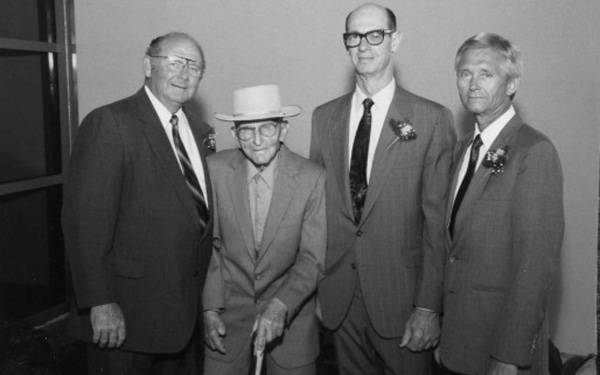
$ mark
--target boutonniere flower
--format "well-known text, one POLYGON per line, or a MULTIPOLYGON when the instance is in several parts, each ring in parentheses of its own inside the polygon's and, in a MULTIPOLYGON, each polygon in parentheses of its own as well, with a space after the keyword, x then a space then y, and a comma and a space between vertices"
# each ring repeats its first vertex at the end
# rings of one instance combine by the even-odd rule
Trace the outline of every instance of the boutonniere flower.
POLYGON ((390 119, 389 124, 399 140, 404 142, 412 140, 416 138, 417 136, 412 124, 408 118, 401 121, 394 119, 390 119))
POLYGON ((488 151, 485 156, 482 162, 482 165, 487 168, 491 169, 492 174, 495 175, 504 172, 504 166, 507 161, 507 157, 509 149, 509 146, 503 145, 492 151, 488 151))
POLYGON ((211 128, 210 132, 205 136, 202 142, 206 147, 212 151, 216 151, 216 134, 214 130, 214 128, 211 128))

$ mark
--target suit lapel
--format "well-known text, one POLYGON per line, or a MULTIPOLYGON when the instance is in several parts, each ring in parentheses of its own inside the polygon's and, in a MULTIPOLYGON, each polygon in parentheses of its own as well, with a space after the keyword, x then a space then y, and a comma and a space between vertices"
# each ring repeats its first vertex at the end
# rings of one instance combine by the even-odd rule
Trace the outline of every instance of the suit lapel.
POLYGON ((156 112, 145 92, 143 88, 136 94, 137 117, 142 124, 142 128, 151 148, 155 154, 158 162, 166 177, 170 182, 176 194, 179 198, 188 213, 192 216, 193 220, 198 221, 199 219, 192 196, 186 186, 185 179, 177 162, 175 155, 156 112))
POLYGON ((255 256, 255 249, 251 215, 249 204, 249 197, 247 177, 247 169, 246 160, 241 151, 231 161, 227 184, 229 188, 229 193, 236 219, 250 257, 254 262, 255 256))
POLYGON ((274 183, 274 188, 268 215, 263 233, 262 246, 261 253, 258 260, 259 261, 265 256, 276 234, 278 229, 294 195, 297 185, 295 176, 298 170, 298 164, 292 159, 289 149, 283 144, 280 153, 274 183))
MULTIPOLYGON (((473 177, 465 194, 459 210, 456 215, 455 230, 455 237, 458 236, 459 229, 459 224, 468 218, 472 217, 471 212, 482 194, 491 176, 491 170, 480 164, 473 177)), ((514 136, 522 125, 522 121, 518 115, 515 115, 502 130, 491 145, 488 151, 496 150, 498 147, 511 144, 514 136)))
POLYGON ((361 223, 365 221, 373 207, 392 167, 398 167, 398 158, 394 156, 403 143, 398 141, 396 136, 391 127, 388 125, 391 119, 401 120, 406 119, 412 122, 413 112, 408 97, 401 88, 396 87, 395 92, 383 125, 377 145, 372 164, 367 195, 362 213, 361 223))
POLYGON ((340 103, 340 104, 331 114, 329 132, 329 137, 331 157, 337 184, 339 188, 342 199, 344 203, 344 213, 349 219, 354 220, 353 217, 349 183, 349 168, 348 164, 349 154, 348 146, 349 138, 349 119, 350 115, 352 94, 348 94, 340 103))

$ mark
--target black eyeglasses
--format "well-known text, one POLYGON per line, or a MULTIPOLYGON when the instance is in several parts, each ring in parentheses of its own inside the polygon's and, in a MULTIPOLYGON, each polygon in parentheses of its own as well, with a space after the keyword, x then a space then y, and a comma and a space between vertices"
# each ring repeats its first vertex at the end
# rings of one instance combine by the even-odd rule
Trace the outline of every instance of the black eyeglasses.
POLYGON ((347 48, 351 48, 359 46, 364 37, 370 45, 374 46, 379 45, 384 41, 385 35, 393 34, 395 30, 376 29, 378 30, 372 30, 365 33, 351 32, 344 33, 343 36, 344 43, 347 48))
POLYGON ((262 137, 268 138, 273 137, 276 133, 279 124, 286 123, 285 121, 271 121, 266 123, 262 124, 255 128, 241 125, 233 128, 238 139, 242 141, 248 141, 254 138, 257 130, 262 137))
POLYGON ((191 76, 198 77, 202 75, 203 71, 202 67, 193 60, 187 59, 182 57, 174 56, 153 55, 149 55, 150 57, 155 58, 159 58, 167 60, 167 65, 169 69, 176 73, 180 73, 186 68, 191 76))

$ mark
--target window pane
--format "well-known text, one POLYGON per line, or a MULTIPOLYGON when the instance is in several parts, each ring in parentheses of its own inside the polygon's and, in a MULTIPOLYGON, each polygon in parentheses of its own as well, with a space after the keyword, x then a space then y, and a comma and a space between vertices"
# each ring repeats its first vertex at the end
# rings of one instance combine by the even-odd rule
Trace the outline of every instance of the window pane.
POLYGON ((54 1, 50 0, 0 0, 0 37, 40 41, 54 42, 55 28, 54 1))
POLYGON ((54 306, 65 301, 65 265, 62 235, 60 225, 60 209, 62 202, 61 185, 47 188, 0 197, 0 242, 2 249, 0 253, 0 324, 26 317, 54 306))
POLYGON ((58 92, 56 72, 54 68, 55 55, 51 53, 13 51, 8 50, 0 50, 0 104, 0 157, 0 183, 61 173, 61 152, 60 125, 58 113, 58 92))

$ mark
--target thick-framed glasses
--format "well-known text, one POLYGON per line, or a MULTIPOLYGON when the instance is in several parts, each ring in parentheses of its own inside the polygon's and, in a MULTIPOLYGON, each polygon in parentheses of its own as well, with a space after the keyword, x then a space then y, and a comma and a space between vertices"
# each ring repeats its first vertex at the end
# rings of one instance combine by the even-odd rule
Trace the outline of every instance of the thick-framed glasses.
POLYGON ((234 131, 238 139, 242 141, 248 141, 254 139, 257 130, 260 135, 266 138, 270 138, 276 135, 279 124, 285 123, 285 121, 272 121, 261 124, 258 128, 241 125, 232 128, 234 131))
POLYGON ((182 57, 174 56, 154 55, 150 55, 150 57, 155 58, 159 58, 167 60, 167 65, 170 70, 176 73, 181 73, 186 68, 189 74, 195 77, 200 77, 203 73, 202 67, 194 62, 196 60, 187 59, 182 57))
POLYGON ((351 48, 359 46, 364 37, 370 45, 374 46, 379 45, 384 41, 385 35, 389 35, 395 32, 395 30, 376 29, 378 30, 372 30, 365 33, 351 32, 344 33, 343 36, 344 43, 347 48, 351 48))

